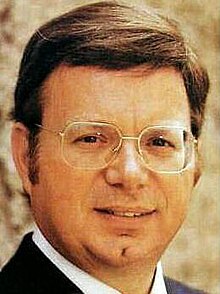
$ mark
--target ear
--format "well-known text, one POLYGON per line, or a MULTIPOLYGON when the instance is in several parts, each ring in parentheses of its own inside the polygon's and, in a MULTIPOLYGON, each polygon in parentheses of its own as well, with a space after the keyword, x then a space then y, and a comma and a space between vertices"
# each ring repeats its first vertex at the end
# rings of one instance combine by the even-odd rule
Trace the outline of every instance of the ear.
POLYGON ((22 181, 23 186, 25 191, 30 195, 31 191, 31 187, 32 185, 29 179, 29 165, 28 150, 29 146, 28 139, 29 132, 27 128, 21 123, 18 122, 13 125, 11 134, 11 138, 12 154, 15 165, 19 175, 22 181))
POLYGON ((201 149, 201 140, 198 140, 198 141, 195 147, 195 164, 194 181, 194 187, 196 186, 199 181, 200 178, 202 173, 202 160, 200 155, 201 149))

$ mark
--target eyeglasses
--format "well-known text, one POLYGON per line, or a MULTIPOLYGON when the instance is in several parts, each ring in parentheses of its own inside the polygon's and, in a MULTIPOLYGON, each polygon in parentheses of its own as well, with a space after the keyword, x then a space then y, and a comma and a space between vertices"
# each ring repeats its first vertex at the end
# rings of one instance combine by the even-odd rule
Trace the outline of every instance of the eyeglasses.
POLYGON ((119 127, 111 123, 103 122, 70 122, 63 130, 59 132, 48 129, 40 125, 35 125, 40 128, 60 136, 61 140, 61 149, 62 155, 65 161, 74 168, 87 169, 100 169, 104 168, 112 162, 120 151, 124 140, 134 140, 138 154, 148 168, 154 171, 162 173, 177 173, 182 171, 187 168, 192 159, 194 145, 197 141, 190 132, 181 127, 169 126, 152 126, 144 128, 137 136, 127 136, 123 135, 119 127))

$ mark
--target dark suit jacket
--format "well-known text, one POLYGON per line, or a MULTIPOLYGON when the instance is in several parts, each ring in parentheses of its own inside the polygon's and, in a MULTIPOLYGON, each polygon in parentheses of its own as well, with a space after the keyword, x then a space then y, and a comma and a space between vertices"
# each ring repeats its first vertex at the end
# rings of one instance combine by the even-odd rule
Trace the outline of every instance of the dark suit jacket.
MULTIPOLYGON (((63 294, 84 293, 79 289, 43 254, 33 242, 30 234, 25 236, 25 237, 16 253, 9 262, 2 270, 0 274, 0 294, 49 294, 55 293, 63 294)), ((194 290, 174 280, 165 277, 165 281, 168 294, 200 294, 205 292, 194 290)))

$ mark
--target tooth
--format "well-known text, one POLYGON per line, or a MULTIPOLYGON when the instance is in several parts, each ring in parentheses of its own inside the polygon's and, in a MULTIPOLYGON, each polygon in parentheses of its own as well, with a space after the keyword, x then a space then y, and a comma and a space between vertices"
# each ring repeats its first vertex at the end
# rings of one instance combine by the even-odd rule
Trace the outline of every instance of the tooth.
POLYGON ((114 215, 123 217, 125 213, 124 212, 120 212, 114 211, 113 213, 114 215))
POLYGON ((124 217, 137 217, 142 215, 142 213, 127 212, 122 212, 112 211, 111 213, 117 216, 124 217))
POLYGON ((135 213, 130 212, 126 212, 125 211, 124 216, 129 217, 134 217, 135 215, 135 213))
POLYGON ((144 214, 141 213, 135 213, 135 216, 140 216, 144 214))

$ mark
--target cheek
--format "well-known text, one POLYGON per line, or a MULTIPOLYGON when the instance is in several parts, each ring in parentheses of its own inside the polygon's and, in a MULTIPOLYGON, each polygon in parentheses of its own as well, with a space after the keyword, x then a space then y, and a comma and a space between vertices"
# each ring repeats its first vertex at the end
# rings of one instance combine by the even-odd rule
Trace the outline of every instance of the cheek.
POLYGON ((175 175, 163 176, 163 180, 161 185, 163 192, 163 194, 166 200, 166 207, 164 211, 167 215, 168 222, 172 222, 181 223, 185 217, 191 197, 193 188, 194 178, 192 171, 184 171, 186 172, 175 175))
POLYGON ((40 161, 39 185, 33 186, 32 201, 32 208, 36 219, 41 228, 50 239, 54 239, 53 235, 55 235, 57 239, 61 238, 66 239, 70 238, 70 232, 72 232, 72 239, 78 231, 85 230, 87 215, 91 208, 92 204, 90 193, 96 175, 93 173, 85 173, 79 170, 75 170, 65 164, 60 162, 57 160, 50 160, 50 163, 40 161))
POLYGON ((46 167, 42 173, 40 170, 40 183, 44 188, 49 193, 52 198, 57 197, 62 198, 63 201, 69 201, 69 203, 74 202, 84 202, 92 188, 94 182, 95 174, 93 173, 86 173, 80 170, 74 169, 70 167, 64 163, 55 163, 46 167))

